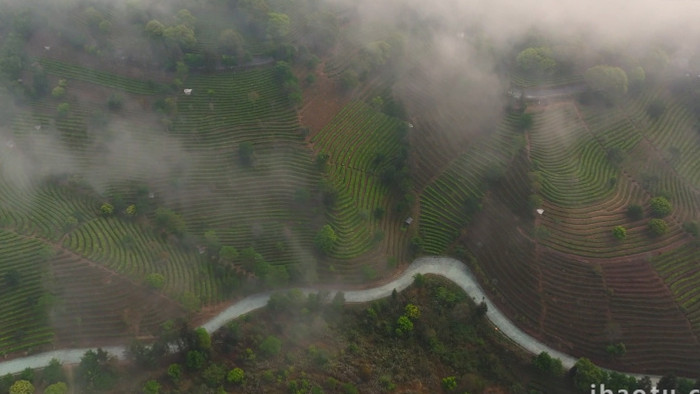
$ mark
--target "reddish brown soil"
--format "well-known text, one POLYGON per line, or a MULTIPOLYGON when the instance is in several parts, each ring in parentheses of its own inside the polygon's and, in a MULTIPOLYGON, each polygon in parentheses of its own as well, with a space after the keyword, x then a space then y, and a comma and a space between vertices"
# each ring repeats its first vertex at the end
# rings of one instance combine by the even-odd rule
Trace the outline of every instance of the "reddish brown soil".
POLYGON ((671 369, 682 375, 693 376, 700 366, 700 344, 684 312, 680 309, 667 285, 645 259, 647 255, 607 259, 585 259, 537 245, 537 241, 526 234, 531 226, 518 221, 501 202, 488 198, 484 203, 484 210, 474 221, 468 246, 473 251, 477 261, 476 269, 486 290, 493 295, 493 299, 516 324, 533 336, 558 349, 576 356, 585 356, 606 367, 637 372, 662 374, 671 369), (613 359, 606 352, 606 346, 620 342, 626 344, 627 352, 622 358, 613 359))
POLYGON ((340 89, 336 80, 330 78, 324 73, 325 64, 323 63, 318 65, 314 73, 316 80, 311 86, 307 86, 303 91, 303 105, 299 112, 299 120, 301 125, 310 129, 308 141, 329 123, 338 112, 346 105, 349 100, 349 96, 339 94, 340 89))
POLYGON ((108 343, 122 343, 129 338, 147 338, 156 334, 160 325, 167 320, 185 316, 185 311, 180 305, 161 294, 131 282, 123 277, 100 266, 64 251, 51 264, 52 283, 51 290, 58 300, 49 316, 56 333, 55 343, 55 347, 101 345, 108 343))

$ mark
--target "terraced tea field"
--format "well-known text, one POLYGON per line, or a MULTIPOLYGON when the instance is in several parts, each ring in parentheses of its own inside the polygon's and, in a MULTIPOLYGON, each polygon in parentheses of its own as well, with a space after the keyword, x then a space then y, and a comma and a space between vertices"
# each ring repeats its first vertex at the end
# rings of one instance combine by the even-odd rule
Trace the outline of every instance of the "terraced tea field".
POLYGON ((362 263, 369 263, 383 270, 386 262, 381 256, 387 254, 399 259, 403 256, 406 243, 406 233, 399 230, 403 219, 398 215, 391 203, 390 189, 379 179, 382 169, 392 165, 401 148, 400 129, 406 125, 397 119, 389 117, 361 102, 352 102, 342 109, 331 122, 311 140, 315 153, 328 155, 327 176, 337 191, 337 199, 329 218, 339 237, 338 247, 333 252, 334 261, 333 266, 336 273, 358 274, 362 263), (386 214, 379 218, 373 213, 379 208, 386 214))
POLYGON ((0 334, 7 341, 0 345, 0 351, 10 352, 49 343, 68 343, 123 340, 128 335, 148 335, 165 320, 184 315, 184 309, 215 304, 228 298, 239 281, 219 272, 195 247, 206 231, 214 231, 221 245, 231 245, 241 250, 252 246, 268 262, 286 271, 316 277, 315 268, 303 260, 311 248, 315 230, 311 223, 314 212, 300 212, 293 197, 301 188, 316 196, 320 175, 299 132, 298 118, 278 84, 271 67, 209 75, 195 75, 186 81, 193 94, 174 93, 148 82, 48 59, 39 60, 51 78, 68 79, 68 117, 56 117, 56 101, 43 100, 16 114, 12 126, 13 134, 3 148, 4 156, 24 165, 4 171, 0 187, 0 210, 4 235, 18 239, 1 246, 33 242, 2 262, 9 264, 0 273, 21 266, 33 271, 22 272, 21 292, 16 296, 17 304, 8 302, 6 316, 14 316, 0 334), (165 205, 183 217, 191 247, 163 238, 149 223, 154 214, 139 218, 99 216, 101 204, 116 196, 126 203, 135 203, 146 211, 165 205), (165 125, 160 115, 143 109, 165 98, 166 93, 177 104, 165 125), (46 310, 18 315, 20 302, 36 302, 49 294, 55 301, 46 310), (116 113, 106 112, 106 98, 114 92, 139 105, 127 105, 116 113), (160 293, 148 289, 144 280, 150 274, 162 274, 164 284, 160 293), (243 166, 238 147, 247 142, 253 147, 252 164, 243 166), (38 261, 41 250, 57 250, 58 256, 38 261), (67 175, 46 183, 45 176, 62 172, 67 175), (81 283, 73 284, 67 279, 79 275, 81 283), (54 282, 39 279, 48 274, 54 282), (95 316, 96 310, 111 311, 95 316))
MULTIPOLYGON (((662 89, 651 89, 612 107, 586 106, 570 100, 543 106, 532 113, 534 127, 526 133, 527 145, 516 154, 501 157, 502 178, 490 192, 475 176, 482 163, 488 163, 487 149, 478 142, 427 186, 421 198, 421 231, 427 253, 442 254, 457 240, 474 258, 469 262, 498 302, 521 327, 559 349, 573 355, 589 357, 603 365, 649 373, 671 369, 692 376, 700 365, 697 316, 700 310, 697 294, 698 243, 681 226, 688 220, 697 220, 700 214, 696 182, 698 147, 692 118, 681 101, 672 98, 662 89), (653 216, 648 201, 659 195, 667 196, 674 209, 665 219, 670 231, 660 236, 651 235, 647 222, 653 216), (468 226, 463 204, 469 196, 483 196, 483 211, 472 216, 473 224, 468 226), (622 357, 612 358, 606 351, 606 346, 623 341, 628 351, 622 357), (646 111, 652 102, 662 100, 667 110, 655 120, 646 111), (643 206, 643 219, 631 219, 626 211, 631 204, 643 206), (626 237, 620 241, 611 234, 614 226, 626 227, 626 237), (543 198, 537 207, 528 201, 535 192, 543 198), (538 207, 545 211, 541 216, 533 211, 538 207)), ((492 152, 508 152, 506 142, 519 132, 502 128, 504 144, 492 152)))

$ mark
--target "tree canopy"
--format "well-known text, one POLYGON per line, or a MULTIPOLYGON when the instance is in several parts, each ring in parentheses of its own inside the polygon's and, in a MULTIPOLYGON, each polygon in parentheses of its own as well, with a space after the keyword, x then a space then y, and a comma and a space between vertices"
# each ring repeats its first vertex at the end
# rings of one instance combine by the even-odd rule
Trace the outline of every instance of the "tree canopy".
POLYGON ((654 215, 658 217, 662 217, 666 216, 670 213, 672 209, 672 205, 670 203, 665 197, 659 196, 660 197, 655 197, 650 200, 650 204, 651 210, 654 215))
POLYGON ((584 74, 585 81, 593 91, 599 92, 611 99, 618 99, 624 96, 628 90, 628 79, 625 71, 618 67, 602 65, 598 65, 588 69, 584 74))
POLYGON ((523 71, 530 74, 549 75, 555 72, 557 68, 557 62, 553 57, 551 49, 547 47, 530 47, 522 51, 517 55, 516 60, 518 67, 523 71))
POLYGON ((329 224, 323 226, 316 236, 314 240, 315 245, 322 253, 327 254, 331 252, 337 241, 338 237, 334 230, 329 224))

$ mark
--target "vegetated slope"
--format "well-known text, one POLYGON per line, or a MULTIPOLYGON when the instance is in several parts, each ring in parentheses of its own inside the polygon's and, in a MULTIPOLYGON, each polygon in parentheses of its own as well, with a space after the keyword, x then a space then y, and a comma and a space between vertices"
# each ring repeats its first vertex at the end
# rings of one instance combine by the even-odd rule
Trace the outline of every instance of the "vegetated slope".
POLYGON ((611 260, 599 259, 588 259, 560 253, 540 245, 529 236, 530 225, 513 216, 506 206, 495 198, 484 200, 484 210, 476 216, 464 245, 474 255, 468 262, 503 309, 521 328, 552 346, 576 357, 588 357, 601 365, 622 370, 633 370, 643 373, 657 373, 671 369, 682 375, 692 375, 700 363, 697 356, 700 345, 688 320, 664 282, 646 262, 640 259, 611 260), (615 358, 608 354, 607 346, 622 342, 627 350, 626 355, 615 358))
MULTIPOLYGON (((206 231, 214 230, 219 243, 241 249, 252 247, 269 262, 299 275, 303 269, 316 270, 311 262, 299 269, 311 246, 314 200, 301 205, 294 203, 295 191, 306 188, 315 200, 319 177, 299 130, 297 119, 270 68, 193 77, 186 81, 193 92, 190 96, 166 88, 156 96, 147 95, 152 84, 101 71, 80 68, 55 60, 44 59, 51 82, 66 77, 68 94, 61 100, 48 99, 37 101, 15 115, 12 137, 2 145, 3 153, 29 165, 3 172, 6 178, 0 184, 2 220, 3 227, 42 239, 101 265, 139 285, 150 273, 164 275, 163 292, 192 308, 221 301, 239 287, 236 272, 222 271, 194 247, 206 231), (160 236, 152 224, 155 208, 166 206, 184 217, 189 247, 160 236), (244 165, 238 149, 242 143, 250 143, 253 151, 249 163, 244 165), (106 201, 115 205, 115 217, 101 217, 100 206, 106 201), (123 104, 116 110, 107 110, 108 97, 120 94, 123 104), (129 203, 138 206, 135 218, 123 213, 129 203), (56 114, 61 101, 69 104, 66 114, 56 114), (151 103, 164 110, 156 115, 150 112, 151 103), (40 183, 47 174, 65 174, 40 183)), ((67 311, 109 309, 115 316, 92 319, 85 317, 68 322, 55 318, 62 338, 71 338, 70 331, 79 327, 85 338, 100 339, 123 337, 128 332, 146 336, 151 328, 183 312, 172 305, 155 314, 136 298, 124 294, 144 294, 145 288, 124 293, 110 291, 110 286, 85 289, 68 286, 57 316, 67 311), (99 291, 86 301, 77 296, 99 291)), ((63 269, 73 270, 76 266, 56 263, 55 277, 65 277, 63 269)), ((287 273, 280 280, 290 280, 287 273)))
POLYGON ((385 268, 387 255, 398 259, 403 257, 406 244, 406 232, 399 229, 404 218, 391 202, 397 198, 389 185, 381 178, 400 171, 396 169, 405 154, 402 144, 402 130, 406 127, 404 122, 384 114, 357 100, 345 106, 324 129, 312 139, 313 148, 317 155, 328 156, 325 166, 328 180, 334 189, 336 196, 330 210, 329 220, 339 236, 338 244, 332 255, 333 271, 349 279, 363 272, 366 277, 372 270, 385 268), (364 267, 362 272, 360 264, 369 264, 368 268, 364 267))
MULTIPOLYGON (((607 124, 596 124, 597 130, 591 129, 579 119, 573 102, 549 107, 535 116, 535 126, 531 133, 531 156, 534 169, 541 180, 542 207, 545 211, 540 223, 546 230, 541 243, 552 248, 580 256, 595 257, 613 257, 645 252, 669 245, 684 239, 685 234, 677 224, 665 237, 653 238, 649 236, 646 220, 631 221, 626 215, 627 206, 636 204, 646 205, 651 196, 625 169, 631 163, 627 161, 614 165, 610 158, 612 150, 616 149, 624 155, 636 148, 634 135, 617 140, 614 133, 599 137, 595 132, 608 128, 607 124), (619 224, 627 228, 627 236, 624 242, 617 242, 610 231, 619 224), (616 141, 631 145, 627 148, 616 141)), ((625 128, 616 128, 619 133, 630 132, 625 128)))
POLYGON ((444 172, 425 188, 420 198, 420 234, 423 240, 423 248, 426 252, 434 254, 444 253, 447 247, 458 237, 462 230, 469 222, 472 215, 478 211, 479 202, 490 187, 499 182, 505 172, 506 166, 513 157, 516 151, 524 142, 522 135, 515 131, 514 117, 507 117, 495 131, 480 136, 473 141, 462 154, 448 166, 444 172))
MULTIPOLYGON (((531 363, 531 356, 516 349, 485 320, 476 304, 460 289, 448 280, 430 275, 420 277, 411 287, 390 297, 370 303, 342 305, 342 299, 329 300, 323 292, 306 296, 295 290, 274 295, 266 307, 228 323, 212 335, 212 347, 205 365, 197 370, 187 368, 186 351, 167 360, 182 367, 181 379, 172 380, 163 364, 146 376, 139 374, 127 384, 157 379, 165 390, 191 391, 200 385, 221 386, 228 391, 258 393, 287 393, 291 388, 304 391, 345 392, 370 392, 403 391, 432 393, 441 391, 444 377, 454 376, 456 392, 479 392, 483 391, 516 392, 525 388, 567 393, 572 391, 567 380, 557 373, 548 374, 537 371, 531 363), (206 371, 229 371, 237 367, 245 376, 241 381, 227 381, 206 371)), ((130 391, 138 390, 140 386, 131 386, 130 391)))
POLYGON ((45 243, 38 239, 22 236, 10 231, 0 230, 0 253, 3 257, 0 261, 0 269, 2 284, 0 288, 0 295, 3 301, 0 306, 0 353, 6 354, 29 348, 34 348, 53 342, 54 332, 46 323, 46 311, 50 305, 47 293, 42 282, 47 272, 47 261, 53 253, 52 248, 45 243))
MULTIPOLYGON (((412 174, 416 191, 420 191, 431 183, 434 179, 445 171, 448 166, 468 149, 474 141, 484 135, 496 133, 495 126, 482 129, 474 123, 478 121, 484 124, 497 124, 498 118, 490 119, 492 113, 497 113, 500 109, 490 108, 484 113, 478 113, 479 106, 465 104, 464 100, 468 94, 471 101, 478 101, 480 92, 473 92, 465 88, 461 91, 452 91, 449 86, 438 86, 430 81, 429 77, 419 70, 413 70, 402 76, 395 86, 396 95, 401 98, 406 108, 407 116, 413 127, 410 135, 412 174), (440 102, 436 102, 432 97, 441 97, 440 102), (490 120, 481 119, 485 117, 490 120)), ((455 82, 454 85, 460 88, 459 83, 455 82)))
POLYGON ((106 270, 97 264, 65 251, 60 251, 50 262, 50 273, 45 284, 51 295, 54 304, 49 314, 49 320, 54 331, 58 345, 76 347, 98 344, 123 343, 133 337, 149 337, 156 334, 163 323, 171 319, 185 316, 185 308, 156 291, 136 285, 113 271, 106 270))
POLYGON ((694 193, 692 163, 686 162, 677 169, 663 153, 671 148, 657 148, 666 143, 666 132, 675 135, 680 146, 673 152, 680 164, 683 152, 693 152, 694 142, 688 118, 662 91, 649 89, 615 106, 562 102, 548 105, 533 113, 533 127, 527 134, 528 145, 510 162, 502 179, 484 201, 484 209, 460 239, 454 253, 462 254, 503 307, 520 326, 550 344, 576 356, 586 356, 611 367, 649 373, 673 370, 680 374, 692 374, 700 365, 698 337, 696 287, 697 244, 681 227, 684 222, 697 219, 697 200, 694 193), (671 228, 665 235, 652 236, 647 223, 652 214, 648 200, 659 195, 667 196, 673 206, 673 212, 664 218, 671 228), (649 105, 656 100, 667 100, 666 111, 675 108, 678 119, 649 119, 649 105), (646 218, 632 219, 626 211, 630 205, 641 205, 646 218), (622 356, 610 355, 606 347, 622 342, 628 351, 622 356), (616 239, 611 232, 616 225, 627 229, 625 239, 616 239), (538 207, 545 209, 541 216, 533 211, 538 207), (640 127, 643 118, 648 128, 640 127))
POLYGON ((196 76, 187 80, 185 87, 193 89, 191 96, 181 94, 178 98, 178 114, 172 128, 182 146, 196 158, 174 186, 165 182, 158 186, 173 198, 172 204, 180 207, 191 232, 201 234, 208 230, 215 230, 223 245, 233 245, 239 249, 251 246, 272 264, 292 266, 301 264, 303 251, 311 247, 312 230, 309 225, 312 214, 308 201, 302 210, 295 206, 294 195, 300 190, 305 190, 314 198, 320 177, 303 142, 296 114, 290 107, 270 67, 242 72, 196 76), (250 157, 241 157, 241 144, 249 144, 252 150, 250 157))
POLYGON ((696 241, 677 249, 664 253, 653 258, 651 262, 653 266, 664 280, 675 297, 678 304, 681 309, 686 315, 691 324, 696 336, 700 336, 700 288, 697 284, 700 279, 700 246, 696 241))

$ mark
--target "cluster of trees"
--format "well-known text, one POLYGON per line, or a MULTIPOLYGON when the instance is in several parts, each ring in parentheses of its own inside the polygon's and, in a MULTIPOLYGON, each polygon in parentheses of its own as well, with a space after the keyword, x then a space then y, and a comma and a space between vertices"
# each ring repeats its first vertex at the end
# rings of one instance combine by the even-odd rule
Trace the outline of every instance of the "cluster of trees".
MULTIPOLYGON (((662 218, 668 215, 672 212, 672 205, 665 196, 658 196, 651 199, 649 203, 649 208, 651 213, 654 217, 648 221, 648 227, 651 234, 655 236, 663 235, 669 231, 669 224, 662 218)), ((635 222, 644 218, 644 209, 641 205, 633 204, 628 207, 626 213, 629 218, 635 222)), ((625 240, 627 233, 626 227, 618 225, 613 228, 612 233, 615 238, 619 240, 625 240)), ((692 228, 685 226, 688 231, 692 233, 692 228)))
POLYGON ((345 93, 349 92, 359 85, 359 83, 366 80, 370 75, 375 74, 386 68, 391 67, 394 63, 402 55, 404 45, 401 37, 395 35, 383 40, 378 40, 367 42, 353 59, 350 65, 341 74, 339 78, 340 86, 345 93))
POLYGON ((62 365, 58 360, 52 359, 47 366, 38 372, 28 368, 17 375, 8 374, 0 379, 0 392, 14 394, 34 394, 37 389, 43 388, 43 393, 48 394, 64 394, 68 393, 68 385, 66 384, 67 378, 62 365))
MULTIPOLYGON (((652 392, 652 383, 650 378, 645 376, 639 379, 617 372, 610 372, 602 369, 594 364, 588 358, 580 358, 570 372, 576 389, 582 393, 591 393, 591 387, 599 388, 603 387, 613 393, 624 392, 632 393, 636 390, 640 390, 646 393, 652 392)), ((681 394, 688 394, 695 389, 700 389, 700 381, 694 382, 688 379, 678 378, 673 374, 667 374, 661 378, 656 386, 657 392, 661 393, 665 390, 681 394)))
POLYGON ((409 155, 408 126, 402 123, 396 130, 400 144, 400 148, 394 156, 388 157, 381 153, 377 153, 372 161, 372 165, 375 171, 379 174, 379 178, 382 184, 389 188, 395 202, 395 211, 403 215, 408 213, 415 200, 413 192, 413 182, 409 165, 409 155))
POLYGON ((301 106, 302 100, 301 89, 299 85, 298 79, 294 74, 289 63, 285 61, 278 61, 275 66, 275 73, 278 80, 285 92, 290 103, 294 106, 301 106))
POLYGON ((589 86, 591 90, 602 95, 606 99, 612 102, 616 102, 626 95, 628 91, 629 83, 627 74, 622 68, 613 66, 602 65, 598 65, 588 69, 584 74, 585 81, 589 86))

